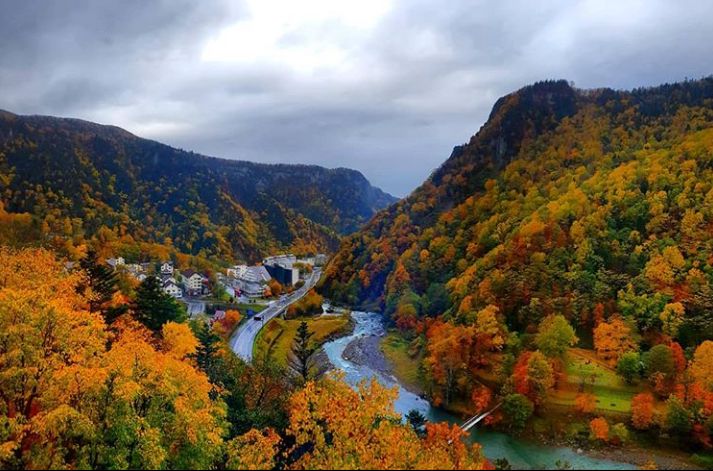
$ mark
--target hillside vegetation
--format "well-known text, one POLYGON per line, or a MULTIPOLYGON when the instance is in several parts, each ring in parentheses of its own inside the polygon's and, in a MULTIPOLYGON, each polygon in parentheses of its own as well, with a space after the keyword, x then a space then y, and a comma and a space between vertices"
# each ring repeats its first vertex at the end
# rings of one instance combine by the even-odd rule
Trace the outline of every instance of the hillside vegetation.
POLYGON ((215 258, 257 260, 264 255, 280 250, 291 250, 302 253, 335 250, 341 235, 354 231, 378 210, 395 201, 393 197, 370 185, 363 175, 353 170, 297 165, 270 165, 206 157, 137 137, 119 128, 77 120, 39 116, 22 116, 0 111, 0 203, 9 214, 31 214, 34 224, 32 230, 25 230, 26 235, 52 242, 54 246, 70 252, 88 238, 115 245, 116 252, 132 257, 151 250, 150 244, 157 244, 183 253, 215 258))

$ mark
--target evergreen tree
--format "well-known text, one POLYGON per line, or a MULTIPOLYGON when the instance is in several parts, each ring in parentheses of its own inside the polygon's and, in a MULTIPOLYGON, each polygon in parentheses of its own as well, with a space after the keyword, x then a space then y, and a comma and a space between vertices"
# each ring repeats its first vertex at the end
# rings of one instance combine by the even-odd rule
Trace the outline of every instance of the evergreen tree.
POLYGON ((293 342, 290 361, 290 365, 295 372, 305 381, 309 379, 312 362, 312 358, 316 350, 311 344, 311 340, 313 333, 309 332, 307 323, 303 320, 299 326, 293 342))
POLYGON ((178 322, 184 322, 187 316, 184 308, 171 296, 162 290, 158 278, 151 276, 145 279, 139 286, 136 291, 136 298, 133 308, 135 317, 147 327, 154 332, 159 332, 164 324, 169 321, 178 322))
POLYGON ((116 310, 103 308, 104 305, 111 300, 118 289, 118 278, 115 272, 108 265, 100 263, 95 250, 90 250, 84 258, 80 260, 79 264, 81 269, 86 273, 86 282, 78 287, 78 291, 85 291, 90 288, 93 295, 89 302, 89 307, 91 312, 102 312, 108 323, 119 314, 116 310))
POLYGON ((407 421, 418 435, 422 437, 425 436, 425 429, 427 421, 426 417, 419 411, 415 409, 411 409, 408 413, 406 417, 407 421))
POLYGON ((199 368, 206 373, 214 384, 222 384, 222 379, 220 373, 219 357, 217 354, 220 348, 221 339, 206 322, 197 322, 194 329, 194 332, 199 343, 195 356, 196 362, 199 368))

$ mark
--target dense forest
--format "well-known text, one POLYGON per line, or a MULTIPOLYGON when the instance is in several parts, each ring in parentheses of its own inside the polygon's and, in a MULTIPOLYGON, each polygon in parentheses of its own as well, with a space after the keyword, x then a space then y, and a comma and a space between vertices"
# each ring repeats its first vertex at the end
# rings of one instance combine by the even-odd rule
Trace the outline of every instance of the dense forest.
POLYGON ((42 238, 69 255, 85 240, 92 239, 114 246, 114 252, 136 259, 154 244, 185 253, 210 258, 255 260, 278 249, 304 252, 331 251, 337 248, 340 235, 353 232, 377 211, 395 201, 393 197, 370 185, 363 175, 353 170, 296 165, 270 165, 205 157, 137 137, 121 129, 78 120, 36 116, 22 116, 0 111, 0 211, 16 224, 27 223, 20 232, 42 238), (25 213, 33 216, 32 221, 17 220, 25 213))
MULTIPOLYGON (((327 297, 343 303, 381 309, 410 343, 410 355, 417 360, 432 399, 442 402, 466 401, 471 409, 480 403, 487 405, 495 394, 506 399, 506 417, 516 417, 538 409, 575 370, 573 357, 584 355, 583 366, 615 372, 642 392, 620 411, 636 414, 654 404, 661 419, 655 422, 673 435, 696 436, 695 442, 710 447, 713 364, 713 178, 713 77, 700 80, 625 91, 607 89, 581 90, 562 80, 533 84, 498 100, 485 124, 467 144, 455 148, 450 158, 407 198, 378 214, 364 229, 346 238, 329 264, 320 289, 327 297)), ((604 404, 590 407, 592 398, 580 394, 576 402, 591 413, 604 404)), ((642 430, 652 426, 651 409, 634 423, 642 430)), ((592 423, 593 434, 607 424, 592 423)))
MULTIPOLYGON (((17 250, 0 248, 0 469, 433 469, 482 469, 487 465, 478 446, 463 443, 464 433, 456 426, 429 424, 416 428, 402 422, 394 410, 395 390, 387 390, 374 381, 354 390, 335 375, 298 384, 274 361, 243 362, 230 351, 222 322, 186 321, 185 310, 150 277, 128 296, 117 289, 116 275, 93 258, 85 259, 81 267, 68 272, 62 260, 46 249, 29 248, 17 250)), ((239 321, 240 313, 224 318, 239 321)))

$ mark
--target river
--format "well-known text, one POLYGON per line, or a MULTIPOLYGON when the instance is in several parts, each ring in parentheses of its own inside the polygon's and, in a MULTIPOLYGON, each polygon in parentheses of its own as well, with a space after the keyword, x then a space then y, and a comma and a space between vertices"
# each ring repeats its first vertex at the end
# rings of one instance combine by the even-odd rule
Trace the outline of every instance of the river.
MULTIPOLYGON (((566 447, 550 447, 518 439, 503 433, 477 428, 471 432, 471 439, 480 443, 487 458, 491 460, 506 458, 514 469, 555 469, 557 460, 569 462, 574 469, 637 469, 628 463, 593 458, 566 447)), ((352 334, 327 343, 323 346, 332 364, 344 372, 345 378, 350 384, 355 385, 364 379, 376 378, 386 387, 398 387, 399 395, 395 405, 396 411, 403 415, 416 408, 431 421, 446 421, 452 423, 462 423, 460 419, 440 409, 431 406, 429 402, 401 386, 395 378, 384 376, 366 366, 357 365, 344 359, 342 354, 349 343, 361 336, 375 335, 380 336, 384 334, 384 328, 379 314, 372 313, 354 312, 355 328, 352 334)))

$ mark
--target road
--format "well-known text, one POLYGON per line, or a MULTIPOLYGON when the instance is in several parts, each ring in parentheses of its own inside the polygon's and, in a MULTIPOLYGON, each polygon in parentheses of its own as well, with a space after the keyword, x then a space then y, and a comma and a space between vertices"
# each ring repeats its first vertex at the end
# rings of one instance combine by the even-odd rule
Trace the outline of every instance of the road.
POLYGON ((272 319, 278 316, 285 308, 301 299, 307 292, 315 286, 321 275, 321 269, 315 268, 306 280, 303 286, 285 297, 276 301, 256 315, 262 317, 262 321, 258 321, 253 319, 248 319, 242 324, 238 328, 230 340, 230 347, 237 355, 246 361, 252 361, 253 355, 253 345, 257 335, 264 325, 272 319))

